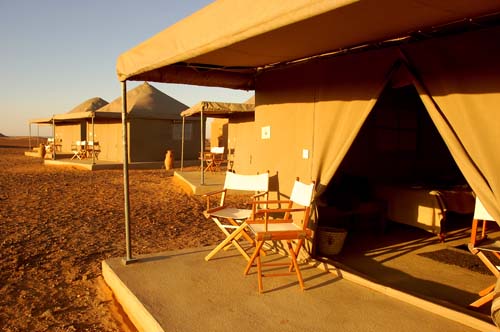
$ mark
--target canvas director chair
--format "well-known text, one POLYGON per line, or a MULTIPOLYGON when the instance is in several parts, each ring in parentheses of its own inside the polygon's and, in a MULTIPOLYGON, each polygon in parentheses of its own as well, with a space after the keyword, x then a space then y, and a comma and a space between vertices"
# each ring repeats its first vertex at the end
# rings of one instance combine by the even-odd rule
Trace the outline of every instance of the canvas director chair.
POLYGON ((206 199, 207 208, 203 213, 207 219, 212 219, 222 232, 225 234, 226 238, 209 253, 205 258, 206 261, 210 260, 214 255, 222 249, 232 245, 238 250, 245 259, 249 260, 250 257, 238 241, 243 236, 249 243, 253 245, 254 241, 245 231, 247 225, 245 221, 252 216, 252 209, 229 206, 226 202, 227 196, 232 193, 237 193, 242 194, 250 192, 255 193, 252 197, 253 200, 267 199, 268 195, 269 179, 269 172, 261 174, 253 175, 243 175, 230 172, 226 172, 225 182, 222 190, 214 191, 203 195, 206 199), (217 198, 218 202, 214 202, 217 198))
POLYGON ((205 167, 204 171, 216 172, 221 170, 221 165, 226 162, 227 162, 224 158, 224 152, 225 148, 223 147, 211 147, 210 152, 206 152, 203 154, 203 158, 205 162, 205 167))
MULTIPOLYGON (((488 212, 484 207, 480 200, 476 197, 476 200, 471 232, 471 239, 468 247, 470 252, 478 257, 486 267, 490 270, 497 280, 500 278, 500 267, 493 262, 492 259, 500 259, 500 239, 491 239, 486 235, 487 221, 495 221, 493 217, 488 212), (481 228, 480 233, 478 228, 481 222, 481 228)), ((473 307, 479 307, 493 300, 496 282, 478 293, 480 298, 469 305, 473 307)))
POLYGON ((260 205, 265 204, 265 209, 259 209, 257 203, 253 203, 253 211, 252 216, 255 218, 247 220, 248 228, 253 235, 256 242, 256 246, 252 255, 245 269, 244 274, 247 275, 252 267, 256 265, 257 269, 258 285, 259 292, 263 293, 263 285, 262 278, 266 277, 283 276, 295 273, 301 289, 305 288, 299 265, 297 261, 297 257, 304 243, 304 239, 311 239, 312 232, 309 228, 309 222, 314 192, 315 183, 305 184, 297 179, 294 184, 289 200, 270 200, 258 202, 260 205), (262 263, 261 259, 263 246, 266 241, 284 241, 288 250, 290 262, 284 263, 262 263), (263 266, 287 266, 289 271, 282 273, 264 273, 263 266), (296 241, 295 248, 292 243, 296 241), (292 217, 295 212, 296 218, 292 217))
POLYGON ((71 150, 73 153, 73 155, 71 159, 72 160, 76 158, 80 160, 86 157, 86 141, 76 141, 75 144, 72 144, 71 150))

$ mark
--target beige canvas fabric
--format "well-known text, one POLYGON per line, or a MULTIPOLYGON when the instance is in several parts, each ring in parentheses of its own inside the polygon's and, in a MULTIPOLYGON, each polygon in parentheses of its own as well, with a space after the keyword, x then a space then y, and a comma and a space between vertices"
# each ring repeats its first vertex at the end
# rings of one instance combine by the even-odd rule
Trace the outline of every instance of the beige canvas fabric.
POLYGON ((492 41, 500 41, 500 28, 466 34, 462 36, 449 38, 445 41, 428 41, 418 47, 409 47, 408 52, 411 63, 416 67, 423 83, 419 86, 419 90, 428 111, 466 179, 491 214, 500 222, 500 154, 498 153, 500 141, 500 68, 497 64, 500 56, 500 44, 492 41))
MULTIPOLYGON (((381 51, 317 62, 272 72, 265 74, 260 78, 256 97, 257 103, 254 135, 249 138, 249 149, 253 150, 251 157, 241 161, 248 163, 258 171, 270 170, 272 174, 279 173, 280 191, 287 192, 291 190, 289 179, 293 179, 297 176, 305 180, 311 179, 317 181, 319 193, 327 185, 340 164, 376 101, 392 70, 393 65, 397 58, 397 53, 394 49, 381 51), (270 130, 270 139, 261 139, 261 130, 267 126, 270 130)), ((235 167, 245 167, 238 163, 235 167)))
POLYGON ((186 110, 181 112, 181 116, 185 117, 194 116, 200 116, 201 112, 203 112, 203 115, 207 117, 216 117, 227 118, 233 115, 250 112, 254 112, 254 108, 255 108, 253 103, 229 103, 225 102, 205 101, 201 101, 186 110))
POLYGON ((83 102, 72 109, 66 113, 54 115, 53 117, 50 117, 38 119, 34 119, 30 120, 30 123, 43 124, 50 124, 54 121, 60 122, 66 120, 70 120, 83 119, 92 117, 92 111, 95 111, 108 104, 108 102, 103 99, 99 97, 94 97, 83 102))
MULTIPOLYGON (((286 6, 270 1, 247 2, 218 1, 123 54, 118 58, 117 69, 119 80, 148 80, 248 89, 255 88, 257 101, 254 126, 248 128, 253 134, 244 149, 250 153, 237 167, 279 174, 280 191, 288 193, 287 180, 296 177, 316 179, 325 186, 337 169, 378 97, 385 83, 394 73, 393 66, 401 57, 399 48, 389 48, 356 54, 340 55, 331 59, 318 58, 308 62, 286 63, 299 59, 380 41, 407 36, 411 32, 431 30, 442 25, 500 12, 500 4, 497 0, 418 2, 408 0, 356 1, 290 1, 286 6)), ((408 61, 415 77, 414 81, 428 111, 466 179, 494 217, 500 220, 500 192, 499 177, 500 161, 497 152, 499 87, 498 62, 498 29, 489 28, 480 31, 401 46, 403 59, 408 61)))
POLYGON ((499 52, 498 46, 491 43, 481 49, 491 38, 498 39, 498 29, 470 33, 466 36, 454 37, 404 47, 401 52, 397 48, 342 57, 262 75, 261 84, 257 86, 256 130, 253 135, 258 137, 260 128, 267 126, 271 128, 271 139, 250 140, 256 147, 250 159, 250 166, 257 170, 270 170, 272 174, 278 171, 282 190, 286 193, 286 180, 295 176, 316 179, 321 186, 328 184, 348 150, 387 81, 398 74, 396 81, 408 75, 392 66, 402 58, 400 54, 408 54, 420 81, 414 79, 426 107, 454 158, 469 184, 483 201, 492 215, 499 219, 499 179, 500 159, 496 152, 499 139, 498 125, 500 118, 497 105, 500 99, 500 84, 497 66, 493 65, 499 52), (305 148, 312 153, 311 161, 304 160, 302 153, 305 148), (298 76, 302 80, 293 80, 298 76))
POLYGON ((253 89, 256 69, 267 65, 295 60, 314 55, 405 36, 411 32, 418 31, 469 18, 473 18, 500 10, 500 3, 496 0, 480 0, 472 2, 465 0, 443 0, 436 2, 419 2, 407 0, 356 1, 352 0, 331 1, 317 0, 289 0, 285 7, 281 2, 264 0, 249 0, 241 1, 221 0, 213 3, 154 36, 121 55, 117 62, 117 72, 119 80, 143 80, 229 87, 243 89, 253 89))

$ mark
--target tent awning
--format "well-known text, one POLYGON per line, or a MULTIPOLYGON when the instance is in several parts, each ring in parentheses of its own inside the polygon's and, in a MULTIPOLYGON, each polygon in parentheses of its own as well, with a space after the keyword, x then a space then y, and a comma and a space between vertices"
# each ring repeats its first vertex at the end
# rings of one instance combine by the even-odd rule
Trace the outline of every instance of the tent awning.
POLYGON ((76 112, 72 113, 57 114, 52 117, 36 119, 33 119, 29 121, 32 124, 51 124, 54 122, 58 123, 65 122, 78 122, 85 119, 91 119, 92 117, 97 118, 121 118, 121 113, 111 113, 89 112, 76 112))
POLYGON ((29 123, 32 124, 52 124, 53 120, 53 118, 51 117, 49 118, 45 118, 33 119, 29 120, 29 123))
POLYGON ((242 103, 231 103, 221 102, 205 101, 201 101, 188 109, 180 113, 182 117, 196 116, 200 116, 201 112, 207 117, 220 118, 228 118, 235 115, 254 112, 254 104, 242 103))
POLYGON ((429 1, 403 0, 290 0, 285 7, 281 2, 262 0, 221 1, 213 3, 170 27, 119 56, 117 63, 117 73, 119 80, 144 80, 246 89, 253 89, 256 75, 261 71, 274 66, 323 54, 341 52, 350 49, 413 36, 420 38, 457 25, 469 27, 478 25, 497 16, 500 11, 500 2, 496 0, 480 0, 472 2, 467 0, 449 0, 429 1))

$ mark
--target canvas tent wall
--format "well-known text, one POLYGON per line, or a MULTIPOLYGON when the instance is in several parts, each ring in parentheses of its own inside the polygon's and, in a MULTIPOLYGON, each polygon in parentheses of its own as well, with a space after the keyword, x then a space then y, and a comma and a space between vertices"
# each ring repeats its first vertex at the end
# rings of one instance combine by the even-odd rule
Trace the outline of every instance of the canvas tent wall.
MULTIPOLYGON (((287 120, 288 133, 271 128, 271 140, 259 144, 264 154, 251 159, 256 168, 262 168, 270 162, 283 180, 298 175, 315 178, 322 184, 328 183, 375 102, 394 63, 402 55, 397 48, 341 56, 330 62, 312 62, 300 67, 291 66, 290 62, 316 55, 338 54, 347 49, 368 50, 373 42, 399 39, 415 36, 420 31, 444 31, 436 27, 471 18, 491 18, 500 12, 500 4, 495 1, 467 2, 441 1, 436 5, 390 0, 382 2, 312 2, 294 1, 286 10, 268 2, 247 4, 243 23, 240 15, 226 15, 235 18, 234 26, 223 19, 225 28, 209 30, 195 38, 193 30, 207 19, 230 11, 234 13, 239 5, 217 2, 120 56, 117 67, 120 80, 140 79, 242 88, 256 88, 256 121, 258 126, 287 120), (176 38, 193 35, 193 41, 182 48, 174 48, 176 38), (235 56, 235 51, 251 50, 252 57, 235 56), (199 65, 210 69, 198 75, 192 69, 199 65), (308 160, 301 158, 303 149, 313 152, 308 160), (354 27, 345 30, 346 22, 362 22, 354 27), (271 154, 278 147, 287 153, 271 154), (323 34, 325 38, 309 38, 323 34), (319 31, 330 31, 326 36, 319 31)), ((444 42, 432 40, 410 43, 401 48, 408 57, 409 65, 419 80, 417 86, 426 106, 465 176, 492 215, 500 220, 500 177, 496 171, 500 162, 493 152, 496 136, 491 119, 498 119, 494 106, 500 90, 496 62, 499 34, 495 18, 491 28, 470 33, 462 33, 463 26, 444 42)))
MULTIPOLYGON (((150 161, 164 161, 166 150, 172 150, 175 156, 181 156, 181 131, 182 123, 179 113, 189 107, 162 92, 146 82, 127 92, 128 106, 127 110, 128 118, 129 160, 133 162, 150 161)), ((95 134, 101 148, 101 155, 103 160, 118 161, 123 161, 123 156, 120 113, 122 105, 121 96, 96 112, 95 134)), ((192 128, 186 138, 186 152, 187 158, 196 159, 200 134, 196 127, 190 123, 188 127, 192 128)))
MULTIPOLYGON (((201 129, 205 128, 205 122, 207 118, 228 119, 230 123, 238 123, 242 121, 253 123, 254 115, 254 103, 250 102, 254 100, 251 98, 243 103, 232 103, 208 101, 201 101, 181 113, 182 118, 193 117, 198 117, 200 120, 200 127, 201 129)), ((228 128, 228 139, 224 146, 227 147, 226 153, 232 154, 237 149, 235 145, 237 141, 235 138, 237 135, 235 131, 237 128, 233 126, 233 130, 230 131, 230 125, 228 128), (233 140, 230 139, 232 135, 233 140)), ((203 155, 204 145, 204 141, 200 143, 200 155, 203 155)), ((203 171, 202 170, 201 183, 204 183, 203 171)), ((203 160, 201 160, 201 164, 203 164, 203 160)), ((231 155, 230 158, 234 158, 231 155)))
POLYGON ((256 118, 257 126, 271 126, 271 140, 259 144, 260 157, 254 158, 257 169, 266 166, 280 171, 280 175, 287 179, 296 174, 318 179, 320 184, 327 185, 340 164, 398 62, 414 73, 413 81, 428 111, 466 179, 481 199, 489 197, 492 210, 498 208, 499 173, 500 160, 494 153, 498 136, 497 126, 500 114, 495 106, 499 99, 500 83, 494 58, 499 54, 500 49, 488 41, 500 39, 500 29, 494 28, 404 46, 334 58, 263 74, 260 78, 257 88, 257 105, 256 118), (301 152, 304 148, 312 152, 310 160, 301 159, 301 152), (286 119, 287 132, 282 131, 283 126, 278 124, 286 119), (301 82, 292 79, 301 76, 301 82), (286 165, 287 160, 295 161, 286 165))
POLYGON ((66 119, 66 121, 61 120, 56 123, 55 133, 56 137, 61 139, 62 145, 62 151, 71 151, 71 145, 78 140, 92 140, 92 130, 87 120, 88 116, 92 117, 93 113, 92 113, 105 106, 109 103, 100 97, 96 97, 85 101, 68 112, 67 113, 68 118, 74 115, 79 116, 80 113, 84 113, 85 117, 72 119, 66 119))
POLYGON ((54 138, 58 139, 62 144, 61 148, 62 152, 70 152, 72 143, 78 140, 91 140, 87 135, 89 126, 87 123, 87 119, 91 119, 94 115, 95 111, 108 104, 108 102, 98 96, 87 100, 76 106, 65 114, 57 114, 50 118, 30 120, 30 124, 41 124, 50 125, 54 124, 53 134, 54 138))
POLYGON ((422 3, 409 0, 355 1, 318 1, 298 0, 287 2, 287 7, 274 2, 259 1, 217 1, 119 56, 117 66, 118 78, 123 82, 127 80, 148 80, 256 90, 256 125, 266 129, 266 140, 257 140, 263 153, 252 158, 252 168, 264 170, 270 165, 279 171, 283 189, 297 175, 317 179, 323 186, 331 179, 390 76, 396 62, 404 63, 412 73, 417 90, 438 129, 465 177, 491 214, 500 221, 500 156, 496 153, 498 110, 500 83, 499 67, 496 63, 500 50, 499 14, 500 4, 497 0, 484 0, 475 2, 446 0, 422 3))

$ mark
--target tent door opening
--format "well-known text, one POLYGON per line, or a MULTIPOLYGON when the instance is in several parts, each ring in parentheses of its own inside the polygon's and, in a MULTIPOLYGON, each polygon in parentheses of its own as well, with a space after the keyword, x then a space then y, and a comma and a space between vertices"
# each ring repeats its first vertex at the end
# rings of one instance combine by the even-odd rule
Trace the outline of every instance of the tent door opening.
POLYGON ((338 169, 318 201, 318 227, 324 227, 345 229, 350 233, 380 234, 388 231, 390 226, 403 224, 435 234, 465 225, 470 226, 471 217, 474 201, 470 188, 427 112, 414 86, 395 87, 388 85, 383 91, 338 169), (436 197, 429 193, 434 190, 453 191, 463 192, 466 203, 461 202, 457 212, 457 218, 448 218, 445 226, 440 223, 443 219, 436 197))

